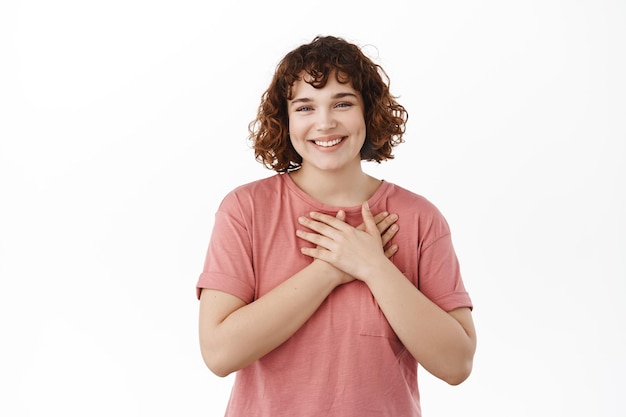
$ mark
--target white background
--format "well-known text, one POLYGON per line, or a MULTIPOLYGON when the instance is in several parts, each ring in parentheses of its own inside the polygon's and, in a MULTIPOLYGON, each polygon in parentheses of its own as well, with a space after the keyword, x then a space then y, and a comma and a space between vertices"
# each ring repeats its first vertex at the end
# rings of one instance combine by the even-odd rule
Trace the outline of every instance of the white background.
POLYGON ((440 1, 260 1, 4 1, 0 9, 0 416, 222 416, 232 380, 215 378, 203 365, 197 343, 197 304, 194 287, 202 266, 217 203, 234 186, 272 174, 256 162, 246 140, 247 128, 280 57, 318 34, 334 34, 368 47, 365 51, 389 72, 392 90, 410 113, 406 142, 397 148, 396 160, 364 167, 375 175, 424 195, 440 208, 449 221, 467 287, 473 297, 479 342, 473 375, 461 386, 451 387, 423 372, 421 382, 424 416, 624 416, 625 381, 626 211, 626 3, 618 0, 440 1))

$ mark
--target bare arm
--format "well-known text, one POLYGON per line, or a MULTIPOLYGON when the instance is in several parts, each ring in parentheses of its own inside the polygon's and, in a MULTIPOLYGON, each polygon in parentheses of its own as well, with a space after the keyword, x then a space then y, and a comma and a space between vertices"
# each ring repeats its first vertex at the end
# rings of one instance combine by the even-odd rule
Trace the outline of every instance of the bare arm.
POLYGON ((317 309, 338 283, 328 273, 331 267, 320 261, 314 262, 263 296, 248 305, 233 295, 214 290, 204 289, 201 295, 199 320, 201 351, 206 364, 216 375, 225 376, 246 366, 269 352, 281 344, 300 328, 317 309))
MULTIPOLYGON (((202 290, 200 301, 199 330, 201 353, 206 364, 216 375, 225 376, 246 366, 278 347, 296 332, 312 315, 335 287, 355 279, 342 271, 321 260, 313 260, 313 262, 260 298, 249 304, 234 296, 221 291, 206 289, 202 290)), ((381 249, 395 234, 397 229, 390 226, 397 220, 397 216, 390 216, 386 213, 380 213, 375 219, 381 249)), ((383 256, 390 256, 398 249, 392 245, 384 252, 383 256)), ((343 213, 338 213, 339 219, 343 218, 343 213)), ((365 229, 363 224, 359 229, 365 229)))
POLYGON ((467 307, 445 312, 420 292, 395 266, 383 253, 380 247, 380 238, 373 228, 373 219, 368 207, 365 203, 362 210, 365 226, 364 230, 358 230, 339 220, 319 213, 312 213, 310 218, 301 219, 302 224, 317 233, 299 231, 298 236, 317 245, 317 248, 302 248, 303 253, 331 264, 366 283, 391 326, 404 345, 422 366, 434 375, 451 384, 459 384, 467 378, 471 371, 476 344, 476 336, 470 310, 467 307))
POLYGON ((439 378, 453 385, 463 382, 471 372, 476 343, 476 336, 471 313, 469 308, 459 308, 447 313, 427 298, 389 261, 382 259, 372 270, 371 275, 363 278, 393 329, 405 346, 424 368, 439 378))

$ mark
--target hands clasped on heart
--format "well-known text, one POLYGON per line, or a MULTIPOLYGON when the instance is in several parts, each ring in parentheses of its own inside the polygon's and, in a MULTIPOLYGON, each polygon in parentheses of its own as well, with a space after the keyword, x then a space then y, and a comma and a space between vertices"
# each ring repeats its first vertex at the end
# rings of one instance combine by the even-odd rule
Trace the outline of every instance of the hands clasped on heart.
POLYGON ((301 248, 302 253, 313 258, 326 262, 349 276, 343 279, 344 283, 356 279, 365 280, 376 263, 384 261, 398 251, 397 245, 386 246, 398 231, 397 220, 397 215, 382 212, 374 216, 365 202, 362 207, 363 224, 354 227, 345 222, 345 212, 341 209, 335 217, 317 212, 311 212, 310 217, 302 216, 298 220, 301 225, 312 231, 306 231, 299 228, 296 232, 298 237, 318 246, 315 247, 305 247, 301 248))

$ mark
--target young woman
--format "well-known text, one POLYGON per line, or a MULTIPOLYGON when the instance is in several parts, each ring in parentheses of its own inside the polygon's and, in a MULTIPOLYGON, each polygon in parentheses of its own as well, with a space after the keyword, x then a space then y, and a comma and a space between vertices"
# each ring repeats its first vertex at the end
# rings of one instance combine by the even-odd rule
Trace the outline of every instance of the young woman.
POLYGON ((249 125, 256 158, 278 174, 237 188, 225 197, 217 212, 203 272, 196 285, 200 302, 199 333, 202 356, 210 370, 221 377, 237 371, 226 415, 231 417, 272 416, 400 417, 421 415, 417 377, 418 363, 435 376, 451 384, 459 384, 470 375, 477 340, 471 315, 472 303, 463 285, 447 222, 430 201, 395 184, 368 176, 361 168, 362 160, 378 162, 392 158, 392 149, 402 141, 408 114, 390 93, 387 75, 354 44, 330 36, 319 37, 287 54, 279 64, 268 90, 264 93, 256 120, 249 125))

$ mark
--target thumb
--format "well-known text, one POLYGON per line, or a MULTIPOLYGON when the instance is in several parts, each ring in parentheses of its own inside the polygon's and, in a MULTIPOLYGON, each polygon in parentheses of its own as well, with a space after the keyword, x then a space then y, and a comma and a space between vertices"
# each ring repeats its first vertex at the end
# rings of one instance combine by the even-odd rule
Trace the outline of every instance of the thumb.
POLYGON ((373 235, 380 235, 373 215, 370 210, 369 205, 366 200, 362 205, 362 215, 365 228, 366 232, 373 235))

